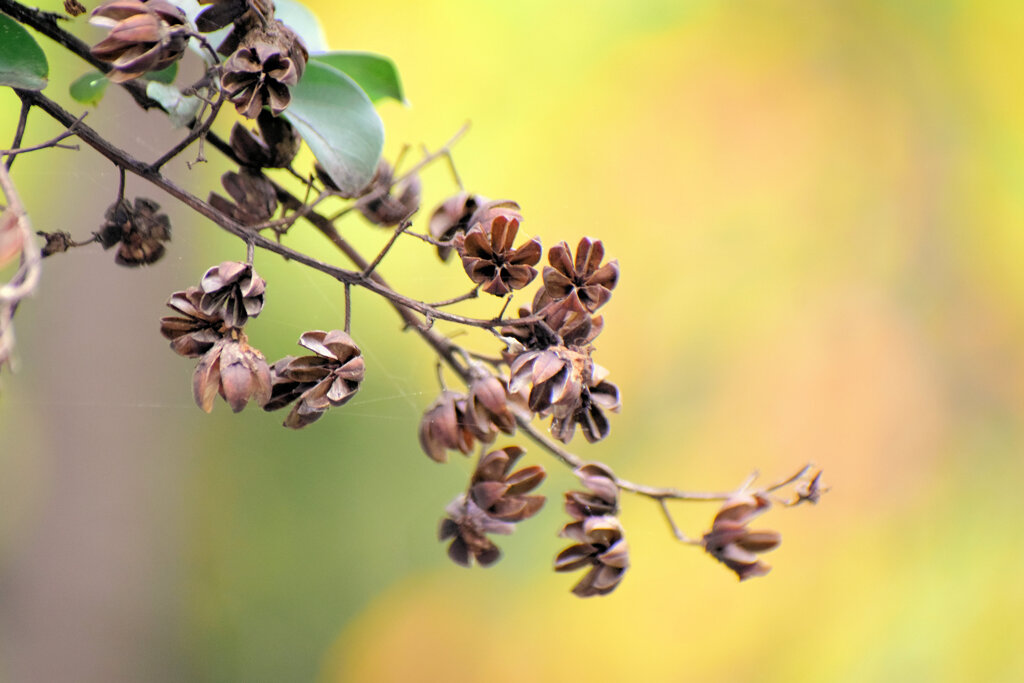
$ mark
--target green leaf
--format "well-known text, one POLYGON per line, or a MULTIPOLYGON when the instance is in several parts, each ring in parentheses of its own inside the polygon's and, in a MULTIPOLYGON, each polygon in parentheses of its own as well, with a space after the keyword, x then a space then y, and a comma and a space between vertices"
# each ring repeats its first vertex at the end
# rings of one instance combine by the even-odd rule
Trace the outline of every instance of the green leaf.
POLYGON ((71 97, 76 101, 83 104, 94 106, 98 104, 102 98, 109 82, 105 74, 97 71, 82 75, 70 84, 69 90, 71 97))
POLYGON ((291 91, 292 101, 283 114, 297 129, 318 161, 341 191, 353 194, 364 187, 373 177, 383 148, 384 134, 383 124, 368 97, 348 76, 332 67, 315 61, 310 61, 301 80, 291 91))
POLYGON ((340 51, 314 55, 310 58, 340 70, 354 80, 366 93, 373 103, 388 97, 404 104, 406 103, 400 79, 395 65, 389 58, 372 53, 340 51))
POLYGON ((167 84, 173 83, 178 71, 178 62, 174 62, 163 69, 146 73, 144 77, 149 80, 167 84))
POLYGON ((296 0, 275 0, 275 18, 279 20, 297 33, 310 53, 325 52, 329 49, 324 31, 315 13, 296 0))
POLYGON ((182 127, 194 120, 202 104, 198 97, 192 96, 185 96, 174 86, 155 81, 151 81, 147 83, 146 92, 147 96, 156 101, 167 111, 169 119, 175 127, 182 127))
POLYGON ((28 31, 12 18, 0 13, 0 85, 31 90, 41 90, 47 85, 48 65, 46 57, 42 49, 28 31))

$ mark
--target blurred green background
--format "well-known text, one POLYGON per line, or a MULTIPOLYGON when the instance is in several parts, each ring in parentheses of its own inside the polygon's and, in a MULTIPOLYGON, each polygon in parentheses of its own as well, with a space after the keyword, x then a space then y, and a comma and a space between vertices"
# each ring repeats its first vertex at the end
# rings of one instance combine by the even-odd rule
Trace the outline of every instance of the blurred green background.
MULTIPOLYGON (((315 2, 333 48, 382 52, 397 61, 411 106, 383 104, 389 158, 406 143, 436 148, 469 119, 473 126, 454 156, 468 190, 521 202, 528 233, 547 245, 599 236, 623 270, 595 356, 623 391, 624 407, 605 443, 571 447, 635 481, 694 489, 730 489, 757 467, 771 480, 814 460, 834 488, 817 508, 773 511, 758 524, 784 534, 769 576, 740 584, 721 565, 674 541, 653 502, 627 498, 622 513, 634 564, 615 594, 583 601, 568 593, 576 578, 550 572, 570 476, 535 447, 526 458, 549 467, 548 507, 500 544, 506 557, 492 570, 452 566, 434 535, 444 506, 464 485, 472 465, 459 457, 440 467, 419 452, 415 425, 436 392, 432 357, 384 305, 357 291, 352 331, 368 357, 368 378, 356 399, 300 433, 282 430, 283 414, 199 412, 190 399, 191 362, 171 354, 156 329, 168 293, 194 283, 209 265, 244 256, 244 248, 133 178, 127 189, 163 203, 175 227, 166 259, 142 272, 117 268, 110 253, 84 249, 46 261, 41 291, 18 311, 19 369, 3 377, 0 420, 0 677, 10 681, 682 681, 1024 681, 1024 538, 1020 484, 1024 476, 1024 92, 1024 6, 1015 1, 796 1, 495 2, 382 0, 366 5, 315 2)), ((13 170, 37 229, 89 235, 116 194, 117 174, 93 153, 54 150, 19 158, 13 170)), ((249 326, 250 338, 271 358, 292 352, 302 330, 341 327, 342 291, 329 280, 264 253, 255 263, 269 282, 266 311, 249 326)), ((113 90, 87 121, 142 158, 154 158, 180 135, 113 90)), ((411 239, 380 267, 399 290, 435 300, 466 291, 465 274, 411 239)), ((40 39, 51 58, 53 97, 87 68, 40 39)), ((202 196, 225 168, 219 161, 188 171, 181 161, 171 172, 202 196)), ((455 190, 449 171, 440 163, 423 174, 426 210, 455 190)), ((693 534, 706 530, 715 506, 679 504, 677 521, 693 534)), ((345 235, 373 254, 387 236, 352 219, 343 224, 345 235)), ((342 264, 325 240, 311 233, 290 235, 286 243, 342 264)), ((13 136, 18 101, 0 91, 0 141, 13 136)), ((25 140, 38 143, 58 130, 34 113, 25 140)), ((467 309, 491 316, 492 300, 467 309)), ((71 25, 95 40, 81 17, 71 25)))

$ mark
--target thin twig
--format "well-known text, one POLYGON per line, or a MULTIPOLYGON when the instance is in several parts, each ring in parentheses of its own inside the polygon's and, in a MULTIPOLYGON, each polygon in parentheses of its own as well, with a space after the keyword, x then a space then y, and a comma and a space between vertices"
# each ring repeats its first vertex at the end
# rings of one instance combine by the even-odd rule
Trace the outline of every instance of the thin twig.
POLYGON ((351 330, 351 285, 348 283, 344 283, 344 330, 346 334, 349 334, 351 330))
MULTIPOLYGON (((0 150, 0 156, 8 156, 13 158, 17 155, 50 148, 58 148, 79 151, 79 145, 64 145, 60 144, 61 141, 76 134, 75 130, 79 123, 84 119, 88 112, 86 112, 62 133, 48 141, 28 147, 5 150, 0 150)), ((10 170, 10 164, 8 164, 6 169, 10 170)), ((23 108, 26 106, 23 101, 23 108)))
POLYGON ((429 304, 432 308, 439 308, 455 304, 464 301, 477 298, 479 297, 479 293, 480 285, 478 285, 465 294, 449 299, 429 304))
MULTIPOLYGON (((31 107, 28 103, 22 102, 17 126, 14 138, 11 146, 13 150, 20 147, 27 124, 27 118, 31 107)), ((9 157, 6 163, 6 167, 9 172, 18 152, 10 152, 9 157)))
POLYGON ((411 224, 408 217, 400 222, 393 232, 390 238, 376 257, 363 271, 362 275, 365 278, 369 277, 393 246, 397 239, 411 224))
POLYGON ((700 542, 690 538, 679 529, 672 516, 668 508, 667 503, 665 498, 658 498, 657 500, 666 519, 673 533, 678 540, 683 543, 696 545, 700 543, 700 542))

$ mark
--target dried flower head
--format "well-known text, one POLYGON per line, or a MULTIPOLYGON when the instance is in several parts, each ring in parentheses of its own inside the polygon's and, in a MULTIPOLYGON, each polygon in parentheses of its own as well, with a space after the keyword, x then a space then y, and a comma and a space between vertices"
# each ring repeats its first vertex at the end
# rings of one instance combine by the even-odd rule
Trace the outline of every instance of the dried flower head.
MULTIPOLYGON (((432 238, 440 242, 450 242, 459 234, 465 233, 471 225, 470 220, 479 207, 487 201, 484 197, 465 192, 461 192, 446 200, 434 210, 429 221, 429 233, 432 238)), ((438 246, 438 255, 443 261, 447 261, 454 247, 450 244, 438 246)))
POLYGON ((227 99, 233 103, 240 114, 249 118, 256 118, 264 105, 269 106, 271 113, 276 116, 283 112, 291 101, 290 87, 298 83, 304 71, 308 55, 305 48, 291 30, 276 21, 276 30, 271 34, 246 37, 250 44, 239 47, 223 65, 221 85, 227 99))
POLYGON ((222 175, 221 180, 223 186, 235 203, 216 193, 210 193, 208 201, 213 207, 242 224, 251 226, 268 221, 276 210, 278 203, 276 191, 272 182, 261 174, 244 169, 238 173, 230 171, 222 175))
POLYGON ((258 133, 254 133, 240 123, 236 123, 231 132, 230 143, 233 152, 242 166, 253 169, 287 167, 293 160, 301 145, 301 138, 292 124, 282 117, 276 117, 264 108, 257 116, 258 133))
POLYGON ((210 32, 218 30, 241 19, 246 12, 254 12, 267 19, 273 16, 273 4, 267 0, 199 0, 199 5, 212 5, 196 16, 196 27, 201 32, 210 32))
MULTIPOLYGON (((532 306, 521 306, 517 314, 520 319, 533 317, 535 310, 540 319, 532 322, 508 325, 501 328, 501 335, 517 340, 526 350, 543 350, 553 346, 564 346, 575 349, 583 349, 593 341, 601 332, 604 324, 603 317, 591 315, 585 312, 579 312, 567 307, 551 306, 542 287, 535 296, 532 306)), ((511 362, 512 357, 506 357, 506 362, 511 362)))
POLYGON ((768 573, 770 567, 759 560, 757 554, 772 550, 780 544, 782 538, 777 532, 768 530, 753 531, 746 528, 750 521, 767 510, 770 506, 768 499, 759 493, 751 494, 739 493, 726 500, 714 519, 711 530, 703 536, 703 543, 706 551, 737 574, 740 581, 768 573))
POLYGON ((514 290, 523 288, 533 280, 537 272, 533 267, 540 259, 541 247, 539 239, 534 238, 517 249, 512 249, 519 227, 519 219, 502 214, 494 217, 488 222, 479 222, 466 233, 455 236, 454 245, 461 257, 464 269, 472 281, 482 285, 484 291, 496 296, 505 296, 514 290))
POLYGON ((271 368, 273 388, 271 398, 263 408, 269 411, 281 408, 297 399, 297 402, 284 422, 284 426, 296 429, 304 427, 320 418, 329 407, 341 406, 350 400, 358 390, 365 374, 365 362, 359 348, 347 333, 337 330, 329 332, 313 331, 303 333, 298 343, 316 354, 297 358, 287 357, 274 363, 271 368))
POLYGON ((579 241, 574 262, 569 246, 563 241, 548 251, 549 265, 543 269, 544 290, 553 302, 579 312, 593 312, 608 301, 618 280, 619 270, 617 259, 601 265, 604 254, 602 241, 584 237, 579 241))
POLYGON ((509 535, 514 531, 514 523, 499 520, 489 515, 464 494, 459 494, 446 508, 447 517, 442 522, 439 529, 439 540, 453 539, 448 549, 448 555, 456 563, 465 567, 470 567, 474 559, 481 567, 488 567, 500 559, 501 553, 497 546, 486 536, 490 533, 509 535))
POLYGON ((182 56, 188 40, 187 18, 183 11, 173 4, 164 0, 114 0, 98 6, 93 12, 90 23, 110 29, 108 35, 90 50, 93 56, 110 64, 112 69, 107 78, 116 83, 125 82, 149 72, 165 68, 176 61, 182 56))
POLYGON ((523 219, 520 206, 514 200, 490 200, 481 202, 466 223, 470 229, 479 225, 488 233, 492 230, 494 219, 501 217, 507 222, 516 221, 521 224, 523 219))
POLYGON ((532 516, 541 509, 545 501, 545 497, 540 495, 526 495, 542 482, 545 477, 545 470, 539 466, 529 466, 514 473, 510 473, 515 463, 525 452, 521 447, 509 446, 481 456, 470 483, 470 497, 477 506, 493 518, 508 522, 517 522, 532 516))
POLYGON ((211 268, 203 275, 200 285, 203 295, 200 300, 200 308, 206 315, 220 317, 229 327, 240 328, 245 325, 249 317, 257 317, 262 310, 266 283, 253 269, 252 265, 247 263, 227 261, 211 268))
POLYGON ((269 401, 271 394, 271 378, 269 368, 262 353, 249 345, 244 334, 235 329, 230 337, 216 342, 202 357, 193 375, 193 390, 196 403, 206 412, 211 412, 216 395, 220 394, 236 413, 241 411, 251 398, 261 406, 269 401))
POLYGON ((588 354, 575 351, 562 346, 558 346, 540 350, 526 351, 515 358, 510 365, 509 393, 522 394, 528 390, 527 404, 530 410, 542 415, 548 414, 556 407, 571 411, 579 407, 583 388, 589 384, 593 376, 594 365, 588 354))
POLYGON ((207 352, 224 337, 225 333, 223 322, 220 317, 207 315, 200 308, 200 301, 203 294, 201 289, 195 286, 172 294, 166 305, 180 315, 163 317, 160 322, 161 333, 171 341, 170 348, 184 357, 199 357, 207 352))
POLYGON ((469 428, 479 440, 489 442, 495 438, 497 430, 512 435, 516 429, 516 418, 510 405, 506 383, 492 375, 487 374, 476 378, 470 382, 468 397, 466 403, 466 418, 469 428))
POLYGON ((390 164, 382 159, 379 163, 375 174, 369 185, 360 192, 361 197, 357 205, 360 211, 369 222, 381 226, 395 226, 412 216, 419 208, 420 203, 421 185, 418 174, 414 173, 394 184, 394 172, 390 164))
POLYGON ((447 450, 457 450, 467 455, 471 452, 475 437, 467 413, 467 395, 445 390, 425 412, 419 426, 419 438, 421 446, 426 454, 437 462, 447 462, 447 450))
POLYGON ((629 565, 628 546, 624 538, 622 526, 614 516, 591 516, 565 526, 559 535, 574 540, 575 544, 562 551, 555 559, 555 570, 561 572, 572 571, 589 566, 588 571, 572 590, 576 596, 585 597, 608 594, 617 587, 629 565))
POLYGON ((565 510, 575 521, 580 521, 588 517, 609 515, 614 516, 618 511, 618 501, 619 489, 614 475, 611 470, 601 463, 590 463, 577 468, 574 473, 589 491, 570 491, 565 493, 565 510))
POLYGON ((550 431, 555 438, 564 443, 568 443, 574 435, 576 425, 579 425, 588 442, 594 443, 607 437, 610 431, 610 425, 604 411, 619 412, 621 403, 619 391, 615 384, 605 381, 600 381, 593 386, 586 386, 581 390, 578 403, 574 406, 565 405, 554 409, 550 431))
POLYGON ((105 222, 96 234, 105 249, 118 245, 114 261, 122 266, 132 267, 154 263, 162 257, 165 252, 164 242, 170 241, 170 222, 167 216, 159 213, 160 206, 147 198, 137 197, 133 207, 124 200, 112 204, 105 213, 105 222))

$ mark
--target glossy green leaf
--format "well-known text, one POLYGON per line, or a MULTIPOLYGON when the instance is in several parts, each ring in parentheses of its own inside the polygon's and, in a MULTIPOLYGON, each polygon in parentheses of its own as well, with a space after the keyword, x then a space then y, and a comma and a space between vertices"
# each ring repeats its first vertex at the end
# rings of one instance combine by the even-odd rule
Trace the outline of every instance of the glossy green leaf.
POLYGON ((0 85, 31 90, 41 90, 47 85, 48 65, 46 57, 42 49, 24 27, 7 15, 0 14, 0 85))
POLYGON ((296 128, 326 172, 343 192, 354 193, 365 186, 373 177, 383 148, 384 134, 383 124, 368 97, 353 80, 337 69, 315 61, 310 61, 301 80, 292 90, 292 102, 283 114, 296 128))
POLYGON ((155 81, 151 81, 147 84, 146 95, 158 102, 166 111, 170 120, 175 127, 182 127, 189 124, 196 116, 202 103, 196 96, 185 96, 175 86, 155 81))
POLYGON ((275 17, 298 34, 309 53, 325 52, 329 49, 324 31, 315 13, 297 0, 275 0, 275 17))
POLYGON ((149 80, 167 84, 172 84, 178 72, 178 62, 174 62, 163 69, 155 71, 147 72, 144 77, 149 80))
POLYGON ((395 65, 389 58, 372 53, 339 51, 313 55, 311 59, 324 63, 346 74, 362 88, 374 103, 388 97, 405 104, 401 82, 395 65))
POLYGON ((110 81, 103 73, 96 71, 81 76, 71 83, 69 90, 71 97, 76 101, 83 104, 94 106, 98 104, 102 98, 110 81))

